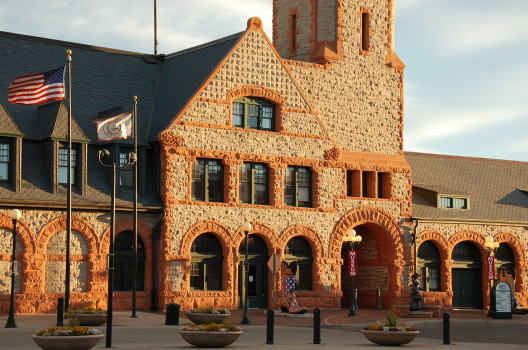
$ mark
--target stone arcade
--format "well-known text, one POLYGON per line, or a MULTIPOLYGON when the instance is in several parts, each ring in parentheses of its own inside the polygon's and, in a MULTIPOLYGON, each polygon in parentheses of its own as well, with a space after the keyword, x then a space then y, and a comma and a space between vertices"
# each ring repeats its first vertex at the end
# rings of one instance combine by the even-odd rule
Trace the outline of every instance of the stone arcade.
MULTIPOLYGON (((363 239, 358 248, 358 307, 375 307, 377 287, 381 290, 381 307, 410 303, 410 287, 415 258, 413 236, 416 230, 419 270, 425 303, 453 307, 487 308, 489 298, 482 246, 487 235, 499 242, 497 268, 516 263, 517 275, 515 289, 521 307, 528 303, 526 267, 527 215, 528 186, 521 176, 505 181, 498 170, 506 165, 511 173, 526 173, 528 164, 403 152, 403 63, 395 53, 394 42, 395 0, 273 0, 273 38, 267 36, 258 17, 249 18, 246 31, 176 53, 155 56, 0 32, 0 86, 7 87, 14 77, 60 66, 67 48, 73 50, 73 103, 75 156, 74 173, 71 303, 106 307, 106 256, 109 244, 110 174, 97 164, 96 151, 106 147, 118 161, 132 149, 129 141, 99 144, 92 121, 132 109, 132 96, 138 95, 140 187, 138 309, 164 308, 166 303, 177 302, 185 309, 208 306, 238 308, 243 294, 244 222, 251 222, 249 307, 272 308, 279 300, 272 300, 273 290, 280 290, 280 275, 272 278, 266 263, 274 252, 283 260, 298 262, 296 293, 300 306, 334 308, 350 305, 350 284, 345 263, 348 251, 341 238, 352 227, 363 239), (478 187, 489 187, 489 182, 453 181, 451 168, 476 167, 498 185, 484 197, 478 187), (462 283, 475 294, 476 303, 459 294, 462 283), (28 60, 16 59, 23 49, 28 60)), ((34 107, 7 105, 6 94, 0 94, 0 199, 0 313, 9 309, 9 279, 12 224, 8 214, 11 207, 23 210, 17 233, 17 259, 21 268, 16 281, 16 313, 53 312, 57 298, 64 292, 65 236, 65 189, 61 186, 67 107, 60 102, 34 107)), ((126 170, 119 172, 115 309, 131 309, 131 201, 130 178, 126 170)), ((460 177, 471 178, 471 172, 461 172, 460 177)))

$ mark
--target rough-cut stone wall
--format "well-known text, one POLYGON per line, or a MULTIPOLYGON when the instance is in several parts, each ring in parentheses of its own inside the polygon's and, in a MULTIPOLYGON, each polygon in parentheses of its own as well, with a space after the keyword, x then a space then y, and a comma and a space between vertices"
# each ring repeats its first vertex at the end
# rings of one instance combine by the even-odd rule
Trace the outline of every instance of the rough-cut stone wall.
MULTIPOLYGON (((56 310, 57 297, 64 296, 66 218, 63 211, 23 210, 17 228, 17 250, 18 272, 15 280, 16 296, 15 313, 30 313, 51 312, 56 310)), ((107 284, 106 255, 108 251, 109 215, 105 212, 74 212, 72 217, 71 276, 71 305, 88 305, 94 307, 106 308, 107 298, 106 292, 107 284)), ((12 238, 11 221, 6 210, 0 210, 0 313, 8 313, 9 304, 12 238)), ((158 214, 146 214, 140 213, 138 223, 138 235, 145 245, 147 253, 145 285, 145 291, 138 291, 137 305, 138 309, 147 309, 150 305, 152 274, 152 258, 151 235, 152 229, 158 222, 159 218, 158 214)), ((131 213, 118 212, 116 216, 116 233, 132 229, 131 213)), ((114 310, 131 308, 130 292, 120 292, 115 295, 114 310)))
POLYGON ((310 39, 312 36, 311 25, 312 17, 311 10, 312 6, 311 2, 314 0, 274 0, 276 7, 284 8, 285 10, 277 13, 274 17, 277 27, 274 23, 274 36, 273 40, 276 47, 280 48, 278 53, 284 58, 290 58, 288 50, 290 43, 290 36, 289 38, 290 24, 288 18, 290 15, 290 10, 297 9, 297 30, 298 28, 297 40, 298 46, 297 51, 297 55, 295 59, 308 60, 311 47, 310 39))
POLYGON ((336 41, 336 1, 334 0, 329 1, 327 0, 317 1, 317 41, 336 41))
MULTIPOLYGON (((446 306, 451 306, 453 293, 452 286, 452 251, 457 244, 464 241, 469 241, 481 249, 486 237, 493 237, 495 242, 504 243, 508 245, 514 253, 516 264, 517 275, 515 289, 517 300, 522 308, 528 307, 528 276, 526 272, 528 268, 527 254, 528 250, 528 233, 525 227, 512 225, 484 224, 420 222, 417 231, 419 235, 419 244, 431 240, 439 249, 442 261, 441 272, 441 292, 424 292, 424 301, 433 304, 440 304, 446 306)), ((485 268, 482 270, 482 284, 484 307, 488 307, 489 293, 485 268)), ((482 251, 483 266, 486 266, 487 251, 482 251)))

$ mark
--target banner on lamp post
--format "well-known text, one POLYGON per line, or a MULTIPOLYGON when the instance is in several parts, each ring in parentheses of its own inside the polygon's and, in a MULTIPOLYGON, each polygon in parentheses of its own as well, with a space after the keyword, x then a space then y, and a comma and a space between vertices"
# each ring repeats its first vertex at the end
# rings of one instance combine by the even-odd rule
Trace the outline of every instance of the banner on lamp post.
POLYGON ((357 252, 355 251, 349 251, 349 276, 352 277, 356 277, 357 275, 357 252))
POLYGON ((494 280, 495 278, 495 273, 494 260, 494 256, 489 256, 487 260, 488 270, 488 280, 494 280))

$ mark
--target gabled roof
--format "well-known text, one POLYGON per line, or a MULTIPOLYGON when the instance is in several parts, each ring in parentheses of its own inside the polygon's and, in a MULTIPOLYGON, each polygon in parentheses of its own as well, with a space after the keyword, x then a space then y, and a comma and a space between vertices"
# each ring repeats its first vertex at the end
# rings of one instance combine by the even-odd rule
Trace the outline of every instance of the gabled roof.
POLYGON ((470 209, 464 210, 439 209, 413 190, 413 217, 505 221, 528 222, 528 194, 519 189, 528 189, 528 163, 524 162, 453 156, 410 152, 405 152, 404 155, 412 169, 412 178, 413 186, 438 190, 437 192, 444 194, 461 195, 467 194, 470 198, 470 209))
MULTIPOLYGON (((68 110, 67 106, 60 102, 55 102, 39 107, 38 112, 39 117, 40 137, 42 139, 52 138, 58 140, 66 140, 68 136, 68 110)), ((88 142, 90 141, 79 126, 72 115, 72 141, 79 142, 88 142)))
POLYGON ((4 106, 0 100, 0 135, 11 136, 16 136, 20 137, 25 136, 20 130, 7 110, 4 106))

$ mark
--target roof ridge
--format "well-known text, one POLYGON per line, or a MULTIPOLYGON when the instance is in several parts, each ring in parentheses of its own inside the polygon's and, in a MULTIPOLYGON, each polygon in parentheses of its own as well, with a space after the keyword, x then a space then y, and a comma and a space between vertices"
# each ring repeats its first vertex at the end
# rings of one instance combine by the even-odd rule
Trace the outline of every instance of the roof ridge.
POLYGON ((133 56, 139 56, 148 55, 148 54, 130 51, 109 48, 105 47, 83 44, 78 43, 46 38, 39 37, 22 34, 0 31, 0 36, 22 40, 25 40, 39 42, 50 44, 58 45, 91 50, 104 52, 109 53, 126 55, 133 56))
POLYGON ((245 31, 243 31, 231 35, 198 45, 193 47, 174 52, 175 53, 167 54, 164 59, 168 59, 186 54, 195 51, 222 43, 236 38, 241 36, 245 31))
POLYGON ((481 161, 489 162, 506 163, 516 163, 528 165, 528 162, 524 161, 510 160, 499 159, 489 158, 471 157, 467 156, 449 155, 429 153, 404 151, 404 155, 417 156, 421 156, 433 158, 452 158, 464 160, 481 161))

